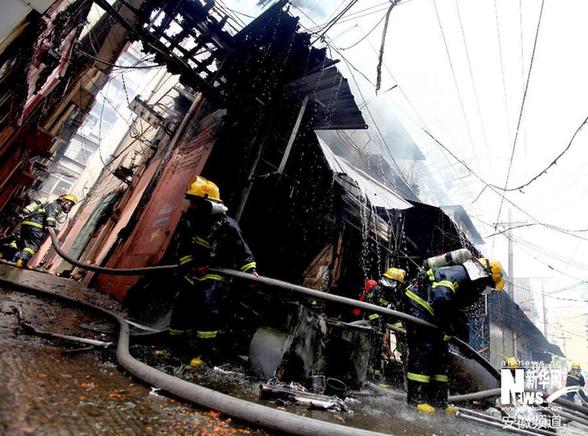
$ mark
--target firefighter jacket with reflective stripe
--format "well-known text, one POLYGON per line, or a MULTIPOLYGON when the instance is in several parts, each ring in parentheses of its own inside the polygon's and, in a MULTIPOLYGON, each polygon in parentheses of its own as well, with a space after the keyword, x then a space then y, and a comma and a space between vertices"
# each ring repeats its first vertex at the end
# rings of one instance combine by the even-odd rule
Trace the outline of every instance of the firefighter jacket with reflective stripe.
POLYGON ((245 272, 249 272, 256 267, 255 259, 248 245, 244 239, 236 221, 223 213, 217 214, 200 214, 189 209, 181 219, 176 236, 177 256, 179 265, 187 267, 222 267, 233 268, 245 272))
POLYGON ((487 285, 487 279, 481 279, 474 281, 470 279, 465 268, 461 265, 450 266, 431 269, 426 272, 426 276, 417 284, 413 283, 407 290, 405 294, 412 307, 416 310, 414 314, 424 319, 431 321, 436 324, 446 333, 455 331, 454 321, 463 319, 459 311, 477 302, 487 285))
POLYGON ((582 387, 585 385, 585 381, 583 376, 580 370, 572 369, 572 370, 568 372, 566 383, 566 386, 578 386, 582 387))
POLYGON ((23 221, 21 223, 22 225, 29 226, 41 229, 45 229, 47 227, 56 227, 58 215, 64 211, 58 201, 54 201, 40 206, 35 212, 24 217, 23 221))

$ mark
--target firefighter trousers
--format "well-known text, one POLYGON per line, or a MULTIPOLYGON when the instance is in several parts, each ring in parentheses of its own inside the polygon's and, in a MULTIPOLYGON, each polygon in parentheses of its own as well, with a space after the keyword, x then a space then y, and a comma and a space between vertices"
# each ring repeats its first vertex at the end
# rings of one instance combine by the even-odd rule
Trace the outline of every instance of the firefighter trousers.
POLYGON ((408 356, 407 373, 407 402, 414 405, 427 403, 435 407, 443 408, 447 406, 448 390, 448 363, 449 357, 448 344, 440 333, 429 328, 422 327, 408 323, 407 328, 408 356))
POLYGON ((20 236, 17 242, 18 249, 20 250, 15 256, 13 260, 17 261, 21 260, 22 266, 27 266, 28 261, 35 255, 43 241, 45 233, 43 228, 40 228, 22 223, 21 227, 20 236))
POLYGON ((187 336, 193 333, 198 340, 199 345, 216 341, 219 331, 223 325, 223 307, 226 300, 227 286, 224 277, 214 274, 208 274, 201 276, 187 274, 182 277, 180 284, 180 289, 173 308, 170 325, 170 336, 187 336))

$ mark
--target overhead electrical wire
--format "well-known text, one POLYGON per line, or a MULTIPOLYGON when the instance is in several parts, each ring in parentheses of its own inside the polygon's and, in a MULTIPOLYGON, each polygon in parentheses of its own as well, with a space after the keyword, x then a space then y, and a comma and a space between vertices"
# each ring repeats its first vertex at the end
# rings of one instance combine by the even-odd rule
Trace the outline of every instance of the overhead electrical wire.
MULTIPOLYGON (((576 238, 588 241, 588 239, 575 234, 573 232, 588 231, 588 229, 571 230, 540 221, 528 212, 509 199, 502 193, 487 182, 480 176, 464 161, 460 158, 433 135, 428 131, 426 127, 420 126, 424 133, 428 136, 444 150, 458 162, 468 170, 470 174, 476 178, 488 188, 502 199, 518 210, 526 216, 531 219, 539 225, 576 238)), ((489 226, 494 227, 494 224, 489 226)))
POLYGON ((346 12, 350 10, 359 0, 350 0, 347 6, 338 14, 321 29, 320 32, 315 39, 311 44, 313 44, 319 40, 324 40, 326 34, 331 27, 339 20, 344 16, 346 12))
POLYGON ((457 79, 452 59, 450 53, 445 34, 444 30, 437 7, 436 0, 433 0, 433 4, 438 25, 440 30, 451 72, 454 84, 458 98, 462 114, 465 124, 468 136, 470 147, 472 148, 473 156, 477 156, 474 149, 474 143, 468 119, 466 114, 465 107, 457 79))
MULTIPOLYGON (((553 296, 549 293, 544 291, 534 290, 520 285, 508 280, 505 280, 506 283, 516 288, 530 293, 534 295, 540 295, 538 296, 554 299, 559 301, 582 302, 588 302, 588 301, 580 298, 579 299, 560 297, 553 296)), ((519 306, 529 302, 535 302, 535 296, 530 299, 516 302, 519 306)), ((571 290, 580 285, 575 286, 571 287, 558 291, 562 292, 567 290, 571 290)))
MULTIPOLYGON (((514 138, 507 172, 507 176, 504 185, 504 189, 507 189, 512 167, 518 137, 525 106, 526 99, 536 52, 538 39, 544 8, 545 0, 542 0, 534 41, 532 53, 524 91, 519 113, 517 125, 514 138)), ((500 202, 496 223, 499 222, 505 197, 503 196, 500 202)))
MULTIPOLYGON (((468 171, 471 174, 480 180, 484 185, 484 189, 490 187, 496 194, 500 196, 503 202, 506 198, 501 194, 492 186, 475 173, 469 166, 468 164, 458 157, 446 147, 424 127, 425 124, 422 118, 404 91, 401 86, 397 86, 399 90, 418 118, 420 122, 422 130, 447 152, 458 162, 462 164, 468 171)), ((539 221, 510 200, 506 199, 508 203, 528 216, 540 225, 544 226, 563 233, 568 234, 578 230, 570 230, 539 221)), ((350 62, 349 62, 339 50, 331 44, 330 47, 334 50, 344 59, 345 63, 363 76, 369 83, 374 84, 369 79, 350 62)), ((577 235, 569 235, 575 237, 577 235)), ((363 99, 363 100, 365 104, 365 99, 363 99)))
POLYGON ((507 95, 506 83, 504 69, 502 42, 498 10, 497 2, 498 1, 494 0, 494 4, 495 22, 497 34, 500 65, 502 82, 505 113, 507 140, 507 142, 510 142, 510 137, 511 131, 509 111, 507 95))
MULTIPOLYGON (((387 12, 388 6, 385 6, 385 7, 373 10, 364 14, 352 16, 353 15, 347 15, 344 19, 340 20, 336 23, 336 25, 347 24, 345 23, 356 22, 363 18, 378 14, 383 12, 387 12)), ((389 5, 389 1, 384 4, 389 5)))
MULTIPOLYGON (((103 64, 119 69, 148 69, 162 67, 162 65, 155 64, 153 65, 144 65, 146 66, 138 65, 121 65, 112 63, 101 59, 95 56, 90 54, 78 47, 76 47, 76 50, 83 55, 103 64)), ((140 61, 143 62, 145 61, 140 61)))
POLYGON ((466 59, 467 61, 475 99, 476 103, 476 107, 477 111, 483 138, 485 147, 488 154, 490 149, 488 143, 486 130, 481 111, 480 101, 474 76, 473 71, 469 48, 467 41, 460 8, 459 4, 459 0, 455 0, 456 9, 461 31, 462 38, 466 54, 466 59))
MULTIPOLYGON (((582 129, 588 122, 588 115, 575 131, 566 147, 547 165, 547 167, 542 170, 537 174, 526 182, 518 186, 510 188, 506 188, 500 187, 492 184, 490 185, 498 189, 506 192, 519 191, 528 186, 545 174, 546 174, 549 169, 556 165, 558 160, 565 154, 569 151, 576 137, 582 129)), ((588 229, 584 230, 588 232, 588 229)))
POLYGON ((384 14, 378 21, 368 32, 364 32, 364 35, 357 41, 350 45, 346 47, 341 47, 340 50, 344 50, 342 51, 348 50, 356 46, 362 42, 367 38, 368 38, 371 33, 373 33, 386 18, 387 14, 384 14))

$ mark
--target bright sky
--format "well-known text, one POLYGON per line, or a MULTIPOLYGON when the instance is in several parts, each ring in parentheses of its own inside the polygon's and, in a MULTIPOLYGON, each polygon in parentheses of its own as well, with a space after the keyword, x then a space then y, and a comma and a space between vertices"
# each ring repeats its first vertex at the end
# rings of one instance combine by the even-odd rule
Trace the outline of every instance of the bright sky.
MULTIPOLYGON (((385 123, 387 116, 397 116, 426 156, 428 167, 443 180, 454 180, 448 193, 454 204, 464 204, 483 237, 495 233, 492 223, 508 221, 509 208, 515 225, 531 225, 513 230, 514 276, 531 278, 531 287, 538 294, 537 305, 541 313, 541 279, 547 294, 560 291, 547 297, 548 317, 551 333, 567 331, 569 355, 588 350, 586 340, 577 336, 587 328, 580 314, 588 313, 588 302, 567 300, 588 300, 588 269, 588 151, 588 126, 577 135, 570 148, 548 172, 522 191, 506 192, 506 200, 488 188, 475 200, 486 185, 423 133, 421 124, 487 183, 504 188, 511 157, 512 161, 508 187, 519 186, 546 168, 568 145, 574 133, 588 116, 588 58, 586 54, 588 3, 584 0, 545 0, 518 137, 512 153, 525 87, 529 74, 542 0, 404 0, 391 12, 387 35, 380 95, 376 99, 375 88, 357 72, 353 72, 378 122, 385 123), (553 227, 572 230, 587 229, 583 232, 557 231, 553 227), (570 350, 569 344, 575 340, 578 344, 570 350), (558 290, 576 285, 566 292, 558 290), (400 87, 387 92, 396 83, 400 87)), ((384 0, 360 0, 326 33, 330 44, 340 49, 354 45, 377 25, 370 35, 353 47, 340 52, 375 84, 377 59, 387 5, 384 0)), ((314 28, 327 22, 351 0, 297 0, 292 11, 306 27, 314 28)), ((482 250, 487 256, 497 258, 507 268, 508 238, 501 235, 487 238, 482 250)), ((251 15, 260 14, 255 0, 223 0, 232 9, 251 15)), ((342 61, 339 65, 353 87, 350 71, 342 61)), ((588 354, 580 358, 588 365, 588 354)), ((362 102, 356 91, 356 101, 362 102)))

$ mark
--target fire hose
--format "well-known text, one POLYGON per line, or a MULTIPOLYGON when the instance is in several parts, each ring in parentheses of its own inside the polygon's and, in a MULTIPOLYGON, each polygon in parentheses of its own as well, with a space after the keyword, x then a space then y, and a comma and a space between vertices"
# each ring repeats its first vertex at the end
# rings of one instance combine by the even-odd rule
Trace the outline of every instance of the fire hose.
MULTIPOLYGON (((254 275, 224 268, 210 268, 210 271, 245 280, 266 285, 273 288, 277 287, 311 297, 328 301, 394 317, 425 327, 433 329, 439 329, 436 325, 405 313, 352 299, 312 289, 271 278, 254 275)), ((68 262, 77 267, 100 273, 122 275, 138 275, 160 271, 173 271, 178 269, 180 265, 166 265, 136 268, 106 268, 84 263, 68 255, 59 244, 54 229, 49 228, 49 232, 54 248, 59 255, 68 262)), ((472 358, 488 371, 496 380, 500 381, 500 372, 487 360, 466 343, 458 338, 452 338, 452 342, 468 357, 472 358)), ((559 398, 554 401, 561 405, 582 413, 588 415, 588 407, 578 405, 570 401, 559 398)), ((499 395, 499 389, 484 392, 486 397, 499 395)), ((474 393, 462 396, 478 399, 481 393, 474 393)), ((125 321, 127 331, 128 327, 125 321)))
POLYGON ((129 325, 123 317, 116 313, 87 302, 78 300, 72 297, 54 293, 2 277, 0 277, 0 283, 12 288, 17 288, 31 294, 63 301, 81 308, 105 315, 118 323, 119 327, 116 355, 118 363, 128 372, 139 379, 153 386, 161 389, 171 394, 207 408, 212 409, 247 422, 280 432, 303 435, 312 434, 320 435, 373 436, 382 434, 366 430, 327 422, 298 415, 236 398, 219 392, 178 378, 151 367, 135 359, 129 352, 129 325))
MULTIPOLYGON (((267 277, 256 277, 250 274, 223 268, 210 268, 210 271, 241 279, 266 285, 272 288, 279 288, 295 292, 302 295, 366 310, 373 312, 398 318, 425 327, 438 330, 437 326, 424 320, 405 313, 364 302, 312 289, 267 277)), ((49 228, 49 232, 54 249, 66 261, 77 267, 99 273, 118 275, 139 275, 149 273, 165 271, 173 271, 178 269, 179 265, 165 265, 137 268, 106 268, 84 263, 68 255, 59 244, 54 229, 49 228)), ((474 359, 483 367, 499 382, 501 373, 489 362, 466 343, 458 338, 453 337, 452 341, 465 355, 474 359)))

